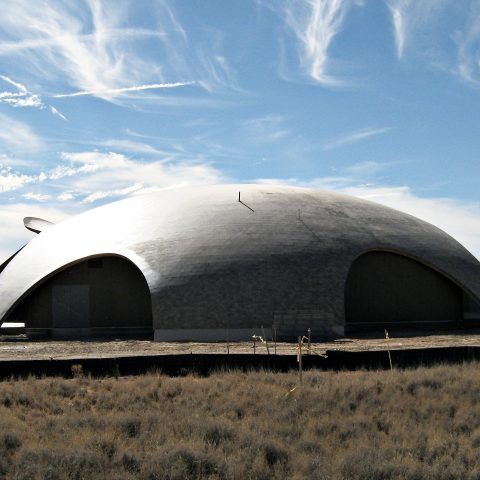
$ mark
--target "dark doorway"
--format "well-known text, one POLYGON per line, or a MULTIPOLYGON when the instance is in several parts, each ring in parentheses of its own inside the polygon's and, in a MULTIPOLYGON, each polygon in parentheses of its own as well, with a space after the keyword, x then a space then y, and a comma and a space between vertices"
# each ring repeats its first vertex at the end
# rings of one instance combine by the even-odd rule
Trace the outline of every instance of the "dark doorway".
POLYGON ((47 280, 27 295, 9 317, 9 321, 25 322, 26 331, 49 331, 67 335, 79 333, 86 334, 136 335, 141 332, 153 331, 151 301, 150 292, 144 276, 136 266, 124 258, 113 256, 103 256, 83 261, 61 271, 47 280))
POLYGON ((74 326, 77 328, 86 328, 90 327, 90 290, 89 285, 58 285, 54 284, 52 287, 52 328, 67 328, 74 326))
POLYGON ((382 251, 374 251, 363 254, 355 260, 350 269, 345 288, 345 305, 346 331, 372 330, 372 327, 397 327, 414 328, 461 322, 463 311, 462 307, 463 295, 462 290, 450 280, 438 272, 414 260, 399 254, 382 251))

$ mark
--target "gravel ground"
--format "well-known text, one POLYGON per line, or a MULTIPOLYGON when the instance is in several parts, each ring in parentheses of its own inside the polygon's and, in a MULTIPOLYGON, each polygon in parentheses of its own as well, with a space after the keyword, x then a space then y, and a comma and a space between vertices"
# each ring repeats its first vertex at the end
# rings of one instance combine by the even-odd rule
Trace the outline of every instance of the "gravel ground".
MULTIPOLYGON (((156 342, 143 340, 71 340, 29 341, 24 336, 10 337, 0 337, 0 361, 12 360, 84 358, 88 357, 95 358, 150 355, 199 354, 227 354, 227 343, 156 342)), ((469 330, 445 335, 437 335, 383 339, 343 339, 329 342, 312 344, 312 350, 322 353, 328 350, 353 351, 384 350, 390 348, 391 350, 456 346, 480 346, 480 331, 469 330)), ((244 354, 253 353, 253 342, 237 342, 229 344, 229 353, 234 354, 244 354)), ((276 354, 296 354, 296 344, 283 342, 276 345, 276 354)), ((266 344, 256 341, 256 353, 267 353, 266 344)), ((274 352, 275 347, 273 342, 268 342, 270 353, 274 352)))

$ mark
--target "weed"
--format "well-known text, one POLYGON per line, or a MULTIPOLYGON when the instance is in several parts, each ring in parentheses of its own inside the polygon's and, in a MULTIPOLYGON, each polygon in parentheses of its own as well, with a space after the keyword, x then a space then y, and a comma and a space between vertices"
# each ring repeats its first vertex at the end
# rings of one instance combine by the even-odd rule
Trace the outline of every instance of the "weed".
POLYGON ((420 479, 472 479, 480 477, 480 419, 478 412, 480 385, 477 363, 453 366, 448 365, 391 372, 378 371, 334 372, 309 371, 304 373, 303 386, 286 396, 296 384, 297 374, 289 373, 221 371, 206 378, 191 375, 171 378, 156 372, 140 376, 94 379, 80 375, 70 379, 54 378, 0 381, 0 478, 38 478, 55 480, 64 478, 169 479, 284 479, 420 479))

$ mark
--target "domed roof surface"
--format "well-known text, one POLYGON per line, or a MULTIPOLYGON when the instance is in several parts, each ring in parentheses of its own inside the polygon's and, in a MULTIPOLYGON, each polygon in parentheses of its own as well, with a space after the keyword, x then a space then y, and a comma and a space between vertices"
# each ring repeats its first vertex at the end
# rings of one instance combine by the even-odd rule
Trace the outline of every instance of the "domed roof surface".
POLYGON ((275 322, 275 315, 309 310, 329 326, 345 324, 344 303, 345 283, 350 269, 356 258, 368 251, 384 251, 397 253, 418 261, 449 279, 470 296, 480 299, 480 264, 462 245, 440 229, 415 217, 372 202, 332 192, 272 185, 243 184, 173 189, 133 197, 96 208, 51 226, 33 239, 12 259, 0 274, 0 319, 4 319, 17 303, 49 277, 80 261, 97 256, 115 255, 129 260, 143 273, 151 293, 153 313, 153 325, 156 330, 251 327, 275 322))

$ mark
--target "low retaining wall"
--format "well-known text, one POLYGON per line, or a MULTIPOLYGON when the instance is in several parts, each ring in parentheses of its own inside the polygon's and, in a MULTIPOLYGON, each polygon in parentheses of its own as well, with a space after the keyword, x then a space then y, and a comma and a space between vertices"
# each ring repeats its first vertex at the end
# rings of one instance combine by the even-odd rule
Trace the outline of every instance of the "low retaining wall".
MULTIPOLYGON (((133 356, 106 358, 81 358, 38 360, 10 360, 0 361, 0 379, 7 379, 11 377, 42 376, 57 376, 72 377, 75 371, 96 377, 134 375, 156 370, 168 375, 179 376, 194 372, 201 375, 207 375, 215 371, 237 369, 245 371, 259 369, 265 369, 284 372, 298 368, 296 355, 232 354, 175 354, 168 355, 133 356)), ((327 351, 327 359, 314 355, 303 355, 302 360, 304 369, 338 370, 375 369, 390 369, 388 351, 327 351)), ((404 368, 441 363, 456 363, 480 359, 480 347, 448 347, 404 350, 391 350, 393 368, 404 368)))

